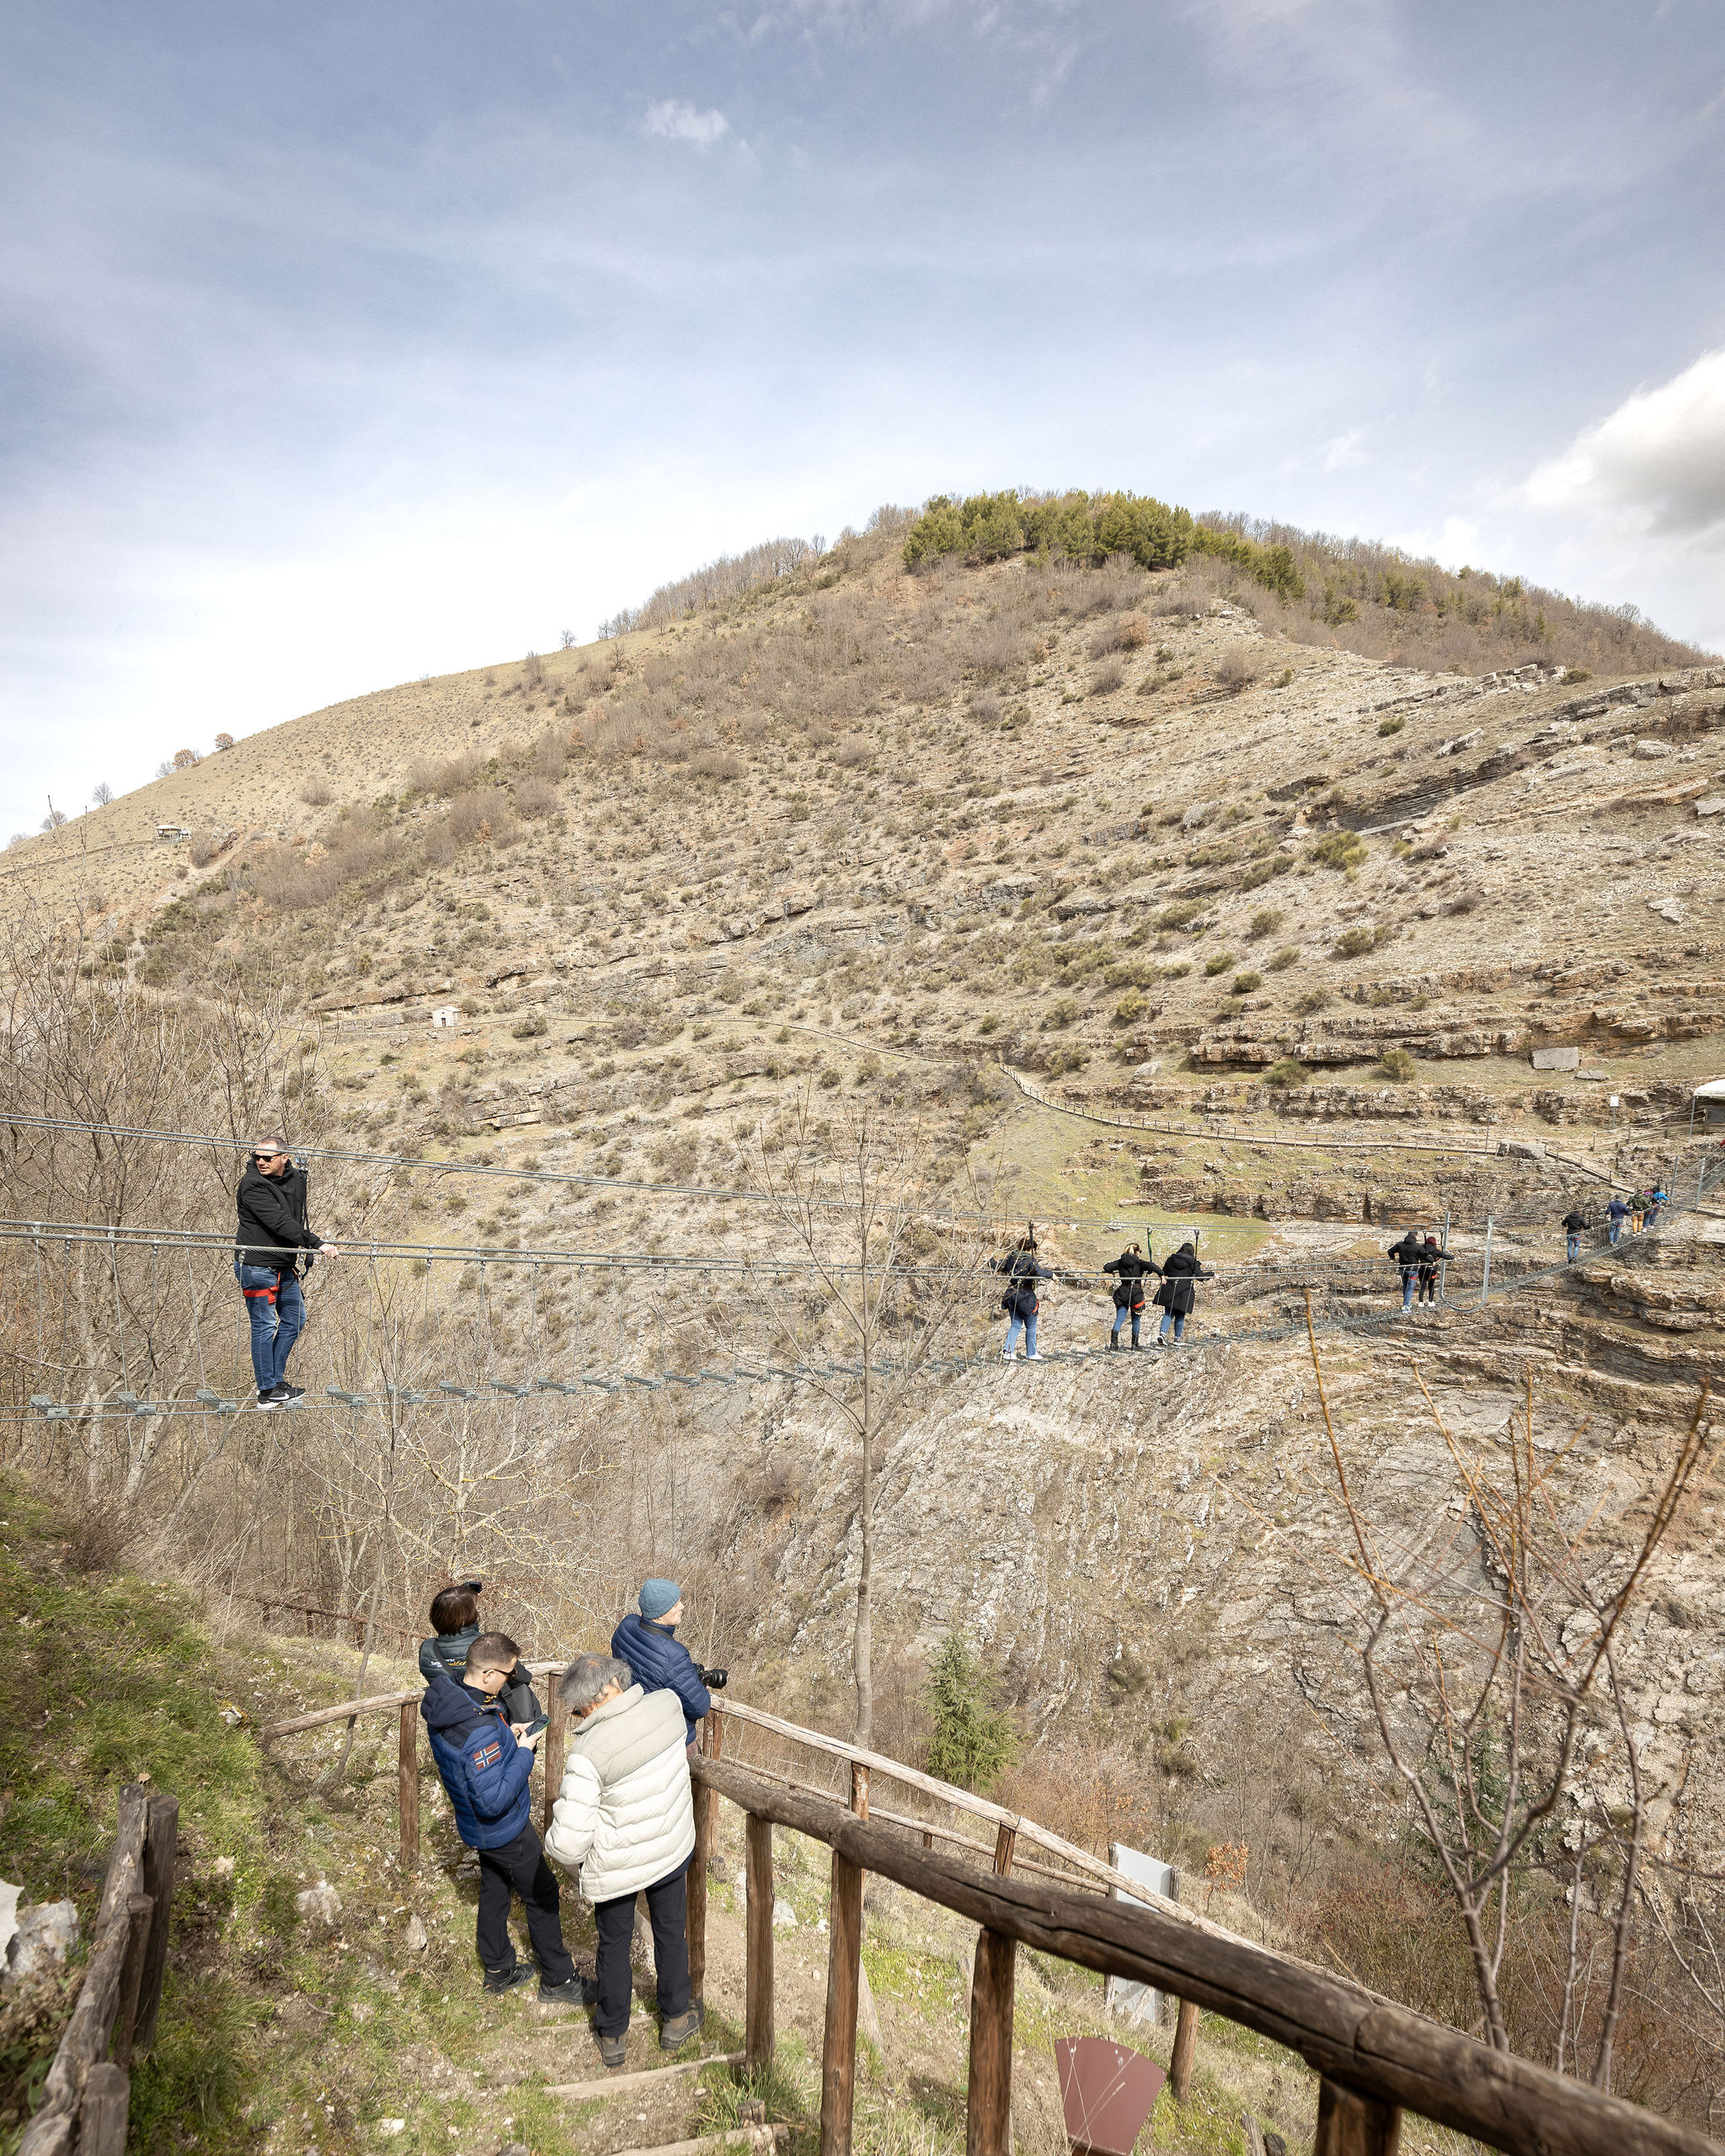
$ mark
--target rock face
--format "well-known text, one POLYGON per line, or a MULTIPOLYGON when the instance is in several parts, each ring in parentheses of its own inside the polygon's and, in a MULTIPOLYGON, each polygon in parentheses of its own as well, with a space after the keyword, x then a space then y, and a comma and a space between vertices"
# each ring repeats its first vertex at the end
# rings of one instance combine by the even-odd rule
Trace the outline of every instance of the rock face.
POLYGON ((1573 1071, 1578 1069, 1580 1062, 1580 1051, 1578 1048, 1544 1048, 1535 1049, 1530 1055, 1531 1067, 1537 1070, 1555 1071, 1573 1071))

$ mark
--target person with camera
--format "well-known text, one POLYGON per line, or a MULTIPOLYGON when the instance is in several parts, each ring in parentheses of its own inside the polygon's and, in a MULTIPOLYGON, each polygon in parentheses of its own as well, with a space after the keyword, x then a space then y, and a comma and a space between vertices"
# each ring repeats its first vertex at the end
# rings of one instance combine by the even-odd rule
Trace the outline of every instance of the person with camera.
POLYGON ((626 1663, 645 1694, 665 1689, 676 1693, 684 1711, 686 1747, 692 1749, 697 1741, 698 1721, 711 1710, 710 1690, 723 1689, 728 1680, 728 1671, 702 1668, 674 1635, 685 1611, 681 1590, 674 1581, 655 1577, 644 1581, 638 1594, 638 1612, 626 1614, 617 1627, 611 1643, 612 1657, 626 1663))
POLYGON ((301 1286, 302 1267, 307 1273, 318 1254, 333 1259, 341 1255, 335 1245, 326 1242, 307 1225, 307 1175, 294 1163, 280 1137, 272 1134, 254 1144, 236 1193, 238 1218, 234 1269, 248 1310, 258 1406, 261 1410, 291 1406, 303 1398, 303 1389, 286 1382, 287 1357, 305 1325, 305 1305, 301 1286))

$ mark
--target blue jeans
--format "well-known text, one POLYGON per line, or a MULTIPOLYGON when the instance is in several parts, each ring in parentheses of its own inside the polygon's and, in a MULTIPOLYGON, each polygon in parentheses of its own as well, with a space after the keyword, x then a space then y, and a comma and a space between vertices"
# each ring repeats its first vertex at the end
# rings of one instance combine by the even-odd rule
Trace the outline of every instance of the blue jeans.
POLYGON ((1573 1262, 1578 1258, 1580 1247, 1580 1237, 1578 1234, 1573 1233, 1567 1235, 1566 1262, 1573 1262))
POLYGON ((1403 1268, 1402 1274, 1404 1312, 1410 1309, 1418 1283, 1418 1269, 1403 1268))
POLYGON ((1024 1335, 1026 1355, 1034 1355, 1036 1352, 1037 1313, 1032 1312, 1028 1316, 1022 1319, 1014 1315, 1010 1318, 1004 1353, 1007 1356, 1012 1356, 1020 1331, 1024 1335))
POLYGON ((1624 1224, 1622 1217, 1610 1219, 1609 1224, 1609 1235, 1610 1246, 1616 1246, 1619 1241, 1624 1224))
POLYGON ((1173 1337, 1177 1342, 1183 1340, 1186 1314, 1165 1310, 1162 1318, 1158 1338, 1165 1341, 1169 1337, 1171 1331, 1173 1337))
POLYGON ((1130 1315, 1131 1325, 1131 1338, 1133 1345, 1139 1345, 1142 1305, 1135 1310, 1126 1306, 1117 1307, 1110 1337, 1117 1339, 1119 1331, 1130 1315))
POLYGON ((244 1296, 250 1324, 251 1353, 258 1391, 265 1392, 282 1382, 288 1356, 306 1321, 304 1304, 299 1280, 291 1271, 235 1262, 235 1274, 244 1296))

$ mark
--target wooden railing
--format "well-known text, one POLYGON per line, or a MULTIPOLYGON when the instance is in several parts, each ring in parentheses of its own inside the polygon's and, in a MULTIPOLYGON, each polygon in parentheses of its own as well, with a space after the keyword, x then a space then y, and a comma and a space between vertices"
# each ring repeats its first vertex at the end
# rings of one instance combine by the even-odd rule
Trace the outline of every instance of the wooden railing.
MULTIPOLYGON (((978 1924, 970 2002, 967 2156, 1009 2156, 1016 1951, 1019 1945, 1168 1993, 1181 2002, 1170 2070, 1170 2089, 1184 2101, 1189 2085, 1200 2009, 1246 2026, 1299 2054, 1320 2076, 1314 2156, 1396 2156, 1403 2110, 1413 2111, 1514 2156, 1725 2156, 1716 2142, 1585 2084, 1474 2040, 1328 1972, 1236 1935, 1149 1890, 1038 1823, 889 1758, 728 1699, 708 1718, 704 1753, 692 1760, 697 1844, 688 1872, 688 1947, 694 1995, 705 1988, 708 1873, 721 1796, 745 1813, 746 1929, 744 2071, 758 2073, 775 2053, 772 1827, 782 1825, 831 1849, 828 1976, 822 2050, 820 2156, 851 2156, 864 1876, 872 1871, 978 1924), (734 1721, 844 1763, 849 1768, 849 1804, 785 1774, 724 1757, 726 1726, 734 1721), (993 1848, 938 1823, 871 1805, 873 1777, 889 1779, 995 1828, 993 1848), (1023 1843, 1060 1860, 1055 1865, 1020 1856, 1023 1843)), ((403 1865, 418 1864, 417 1689, 316 1710, 264 1728, 264 1739, 392 1708, 400 1710, 400 1815, 403 1865)), ((568 1723, 553 1686, 543 1755, 545 1816, 559 1785, 568 1723)))
POLYGON ((153 2045, 165 1968, 177 1849, 179 1800, 132 1783, 120 1790, 116 1842, 105 1878, 82 1988, 45 2080, 40 2101, 19 2143, 20 2156, 124 2156, 129 2115, 131 2063, 134 2054, 153 2045))

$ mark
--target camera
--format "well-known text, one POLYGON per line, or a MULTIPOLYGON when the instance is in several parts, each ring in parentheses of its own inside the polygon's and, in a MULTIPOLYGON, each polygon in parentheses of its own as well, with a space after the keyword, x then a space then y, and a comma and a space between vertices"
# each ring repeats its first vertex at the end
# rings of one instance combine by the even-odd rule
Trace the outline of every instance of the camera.
POLYGON ((724 1689, 728 1682, 728 1670, 723 1668, 709 1668, 697 1665, 697 1673, 703 1685, 710 1690, 718 1690, 724 1689))

